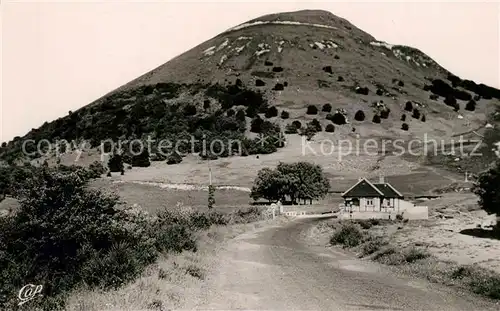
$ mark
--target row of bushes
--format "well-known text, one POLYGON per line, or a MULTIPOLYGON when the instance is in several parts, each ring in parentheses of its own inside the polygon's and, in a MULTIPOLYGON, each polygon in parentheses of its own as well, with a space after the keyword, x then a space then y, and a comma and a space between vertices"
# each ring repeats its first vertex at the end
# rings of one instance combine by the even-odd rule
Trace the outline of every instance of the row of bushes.
POLYGON ((32 175, 19 184, 15 196, 21 207, 11 216, 0 218, 0 302, 0 309, 15 310, 19 308, 16 294, 23 285, 31 283, 44 285, 43 296, 37 299, 36 303, 44 310, 57 310, 63 308, 68 292, 82 286, 93 288, 116 288, 134 279, 142 273, 145 267, 154 262, 161 253, 187 251, 197 251, 195 232, 206 229, 212 225, 225 225, 231 222, 243 222, 259 219, 262 211, 255 207, 247 211, 239 211, 231 215, 224 215, 214 212, 204 213, 183 208, 179 206, 174 210, 165 209, 156 216, 149 215, 138 208, 124 208, 119 206, 117 197, 86 186, 90 175, 85 173, 83 168, 64 171, 45 167, 32 170, 32 175))
POLYGON ((373 219, 371 220, 362 220, 354 221, 344 224, 333 233, 330 239, 331 245, 340 245, 346 248, 352 248, 357 250, 360 257, 368 257, 373 260, 383 264, 396 266, 401 265, 409 265, 411 271, 420 276, 436 282, 444 282, 448 285, 453 284, 460 287, 465 288, 475 293, 494 299, 500 299, 500 275, 491 271, 476 266, 466 265, 459 265, 448 262, 442 262, 438 264, 437 260, 426 250, 412 246, 401 248, 396 248, 390 245, 388 241, 382 237, 370 234, 367 230, 374 226, 380 225, 383 221, 373 219), (447 268, 442 268, 444 264, 447 268))

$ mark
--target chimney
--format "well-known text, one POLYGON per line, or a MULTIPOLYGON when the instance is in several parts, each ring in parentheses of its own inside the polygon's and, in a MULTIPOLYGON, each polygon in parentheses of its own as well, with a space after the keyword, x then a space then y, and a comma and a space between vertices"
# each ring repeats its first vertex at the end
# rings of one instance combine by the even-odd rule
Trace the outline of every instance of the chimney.
POLYGON ((384 184, 385 182, 384 177, 385 176, 381 175, 379 177, 379 184, 384 184))

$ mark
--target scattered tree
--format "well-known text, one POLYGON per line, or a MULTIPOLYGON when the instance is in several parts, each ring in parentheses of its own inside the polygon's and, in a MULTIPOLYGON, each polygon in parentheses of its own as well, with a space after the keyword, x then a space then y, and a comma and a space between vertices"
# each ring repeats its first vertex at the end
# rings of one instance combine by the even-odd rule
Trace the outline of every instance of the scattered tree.
POLYGON ((365 119, 365 114, 362 110, 358 110, 355 114, 355 117, 354 117, 356 121, 364 121, 365 119))
POLYGON ((313 105, 309 105, 307 108, 306 114, 311 115, 315 115, 319 112, 318 111, 317 107, 313 105))
POLYGON ((298 200, 310 200, 323 198, 327 193, 330 187, 329 182, 320 166, 305 162, 298 162, 293 164, 279 163, 276 169, 265 168, 260 170, 252 188, 251 197, 255 200, 262 198, 272 201, 280 200, 285 201, 289 200, 292 204, 296 204, 298 200))
POLYGON ((283 110, 280 117, 283 119, 288 119, 289 117, 289 112, 288 112, 284 110, 283 110))

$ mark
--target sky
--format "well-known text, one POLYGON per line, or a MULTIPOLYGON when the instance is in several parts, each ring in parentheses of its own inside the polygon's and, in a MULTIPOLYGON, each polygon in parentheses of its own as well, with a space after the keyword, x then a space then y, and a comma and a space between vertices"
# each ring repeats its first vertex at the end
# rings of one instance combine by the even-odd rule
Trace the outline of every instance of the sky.
POLYGON ((37 128, 45 122, 54 120, 80 108, 118 87, 166 62, 174 57, 236 25, 265 14, 306 9, 323 9, 344 18, 381 41, 412 46, 420 49, 450 71, 462 77, 500 88, 499 36, 500 20, 500 4, 494 1, 482 2, 422 1, 418 2, 398 1, 379 2, 375 1, 352 2, 326 1, 320 2, 210 1, 148 1, 57 1, 47 2, 0 0, 1 16, 0 141, 9 141, 15 136, 23 136, 32 128, 37 128))

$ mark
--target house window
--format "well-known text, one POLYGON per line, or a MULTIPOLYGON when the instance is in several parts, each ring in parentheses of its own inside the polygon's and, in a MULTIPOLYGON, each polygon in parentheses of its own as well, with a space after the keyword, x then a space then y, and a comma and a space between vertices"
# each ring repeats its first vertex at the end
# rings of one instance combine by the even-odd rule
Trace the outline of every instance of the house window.
POLYGON ((373 206, 373 199, 367 199, 366 201, 366 205, 369 206, 373 206))

